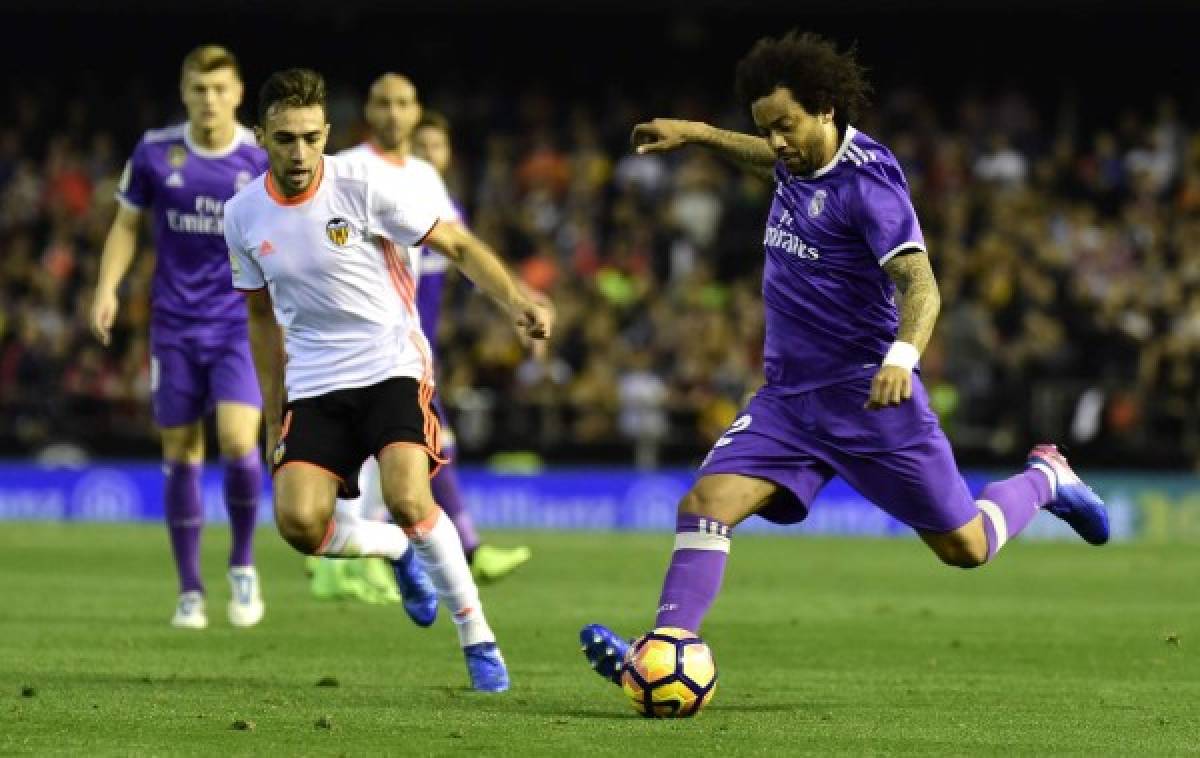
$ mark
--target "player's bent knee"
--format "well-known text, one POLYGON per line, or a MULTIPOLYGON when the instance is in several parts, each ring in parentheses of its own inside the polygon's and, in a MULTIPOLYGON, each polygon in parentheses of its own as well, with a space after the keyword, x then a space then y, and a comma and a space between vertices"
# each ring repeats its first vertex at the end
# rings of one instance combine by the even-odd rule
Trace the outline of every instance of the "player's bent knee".
POLYGON ((301 512, 289 512, 281 510, 276 513, 277 526, 281 536, 298 551, 308 555, 313 555, 318 553, 325 539, 329 526, 329 519, 317 517, 313 514, 301 512))
POLYGON ((385 493, 385 504, 401 526, 412 526, 428 518, 433 513, 433 504, 429 498, 423 497, 416 493, 406 493, 399 495, 392 495, 385 493))

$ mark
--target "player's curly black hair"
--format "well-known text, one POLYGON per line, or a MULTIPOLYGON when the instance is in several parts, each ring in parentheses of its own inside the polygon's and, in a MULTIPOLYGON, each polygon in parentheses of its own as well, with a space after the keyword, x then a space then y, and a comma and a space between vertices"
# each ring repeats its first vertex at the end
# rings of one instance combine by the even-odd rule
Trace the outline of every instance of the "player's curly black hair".
POLYGON ((871 87, 865 77, 866 71, 856 60, 854 46, 840 53, 833 43, 816 34, 792 30, 780 38, 765 37, 759 40, 737 65, 735 82, 737 97, 747 108, 755 101, 771 94, 779 87, 787 87, 798 102, 811 114, 834 112, 834 121, 841 132, 868 107, 871 87))
POLYGON ((303 68, 295 68, 274 72, 262 86, 259 92, 257 114, 259 124, 264 126, 266 115, 271 107, 280 104, 292 107, 303 107, 317 105, 324 107, 326 103, 326 87, 324 79, 318 72, 303 68))

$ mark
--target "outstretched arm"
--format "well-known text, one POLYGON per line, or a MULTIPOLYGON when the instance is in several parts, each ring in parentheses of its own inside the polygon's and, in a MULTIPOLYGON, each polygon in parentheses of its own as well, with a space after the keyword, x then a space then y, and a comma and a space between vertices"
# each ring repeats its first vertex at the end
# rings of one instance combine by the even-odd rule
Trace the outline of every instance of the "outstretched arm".
POLYGON ((752 135, 720 129, 702 122, 658 118, 635 126, 632 135, 633 144, 639 154, 675 150, 687 144, 696 144, 707 148, 736 164, 741 169, 769 183, 774 183, 774 167, 777 157, 765 139, 752 135))
POLYGON ((916 249, 911 252, 898 254, 884 265, 884 269, 901 294, 900 321, 896 340, 873 380, 870 397, 866 405, 867 409, 878 409, 898 405, 912 396, 912 370, 931 337, 940 309, 940 296, 927 254, 916 249))
POLYGON ((553 311, 547 301, 537 302, 520 286, 493 250, 462 225, 455 223, 438 223, 425 239, 424 243, 445 256, 469 279, 489 296, 504 310, 512 316, 518 332, 532 339, 543 340, 549 338, 553 327, 553 311))

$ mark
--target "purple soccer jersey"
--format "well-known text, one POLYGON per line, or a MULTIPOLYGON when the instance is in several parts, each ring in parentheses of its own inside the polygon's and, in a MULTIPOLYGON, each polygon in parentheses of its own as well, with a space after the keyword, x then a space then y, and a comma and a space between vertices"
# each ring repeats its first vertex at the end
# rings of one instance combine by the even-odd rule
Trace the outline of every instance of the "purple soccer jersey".
POLYGON ((117 198, 122 204, 151 213, 157 258, 152 287, 152 309, 156 317, 165 316, 193 327, 216 323, 246 323, 245 298, 232 287, 228 249, 223 234, 223 203, 266 169, 266 154, 254 144, 253 134, 239 125, 234 143, 224 150, 212 151, 199 147, 189 139, 187 124, 147 132, 136 147, 121 178, 117 198))
MULTIPOLYGON (((419 277, 416 301, 421 327, 436 355, 437 339, 444 287, 449 266, 448 260, 440 254, 428 248, 422 248, 421 252, 419 277)), ((451 198, 451 202, 457 211, 461 223, 466 224, 466 214, 460 203, 451 198)))
POLYGON ((191 142, 187 124, 146 132, 127 164, 116 196, 123 205, 151 213, 157 259, 152 283, 151 368, 154 414, 159 426, 172 427, 193 422, 221 400, 261 407, 261 397, 249 349, 244 295, 233 289, 228 250, 223 233, 224 202, 266 169, 266 157, 246 128, 239 126, 232 145, 222 150, 207 150, 191 142))
POLYGON ((763 291, 766 312, 765 375, 767 380, 701 465, 700 475, 727 473, 766 479, 782 490, 760 513, 766 519, 786 523, 803 519, 817 493, 832 476, 839 475, 870 500, 901 521, 920 531, 941 532, 957 529, 978 515, 978 509, 959 473, 948 441, 942 432, 919 377, 913 376, 913 397, 899 406, 874 411, 865 409, 872 378, 895 337, 899 322, 894 286, 881 266, 901 251, 926 249, 900 166, 885 147, 850 127, 832 161, 809 177, 791 176, 782 165, 776 168, 777 187, 767 223, 763 291))
POLYGON ((768 385, 777 390, 806 391, 871 373, 881 362, 895 336, 899 321, 893 284, 881 266, 904 249, 925 250, 924 241, 902 171, 889 149, 849 126, 833 161, 807 178, 790 175, 782 164, 776 166, 777 183, 764 237, 766 258, 762 289, 766 313, 764 370, 768 385))

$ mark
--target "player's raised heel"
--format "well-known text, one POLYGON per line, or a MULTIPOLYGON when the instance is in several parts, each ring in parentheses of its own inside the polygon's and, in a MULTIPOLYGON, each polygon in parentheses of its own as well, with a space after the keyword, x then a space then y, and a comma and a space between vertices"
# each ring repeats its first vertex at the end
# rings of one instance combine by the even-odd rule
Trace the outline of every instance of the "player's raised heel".
POLYGON ((1076 475, 1061 452, 1052 443, 1034 446, 1028 457, 1027 466, 1037 468, 1050 476, 1053 496, 1044 508, 1064 521, 1088 543, 1094 545, 1102 545, 1109 541, 1110 528, 1107 510, 1103 501, 1093 490, 1076 475))
POLYGON ((436 589, 423 568, 411 545, 400 559, 391 562, 399 592, 403 600, 404 609, 414 623, 422 627, 429 627, 435 622, 438 608, 436 589))
POLYGON ((483 642, 463 648, 466 663, 473 689, 482 692, 503 692, 509 689, 510 683, 505 661, 495 642, 483 642))
POLYGON ((170 623, 175 628, 201 630, 207 628, 208 624, 206 612, 204 594, 198 591, 188 591, 180 594, 175 611, 170 623))
POLYGON ((260 584, 256 570, 253 566, 231 567, 228 574, 231 591, 231 597, 227 610, 230 623, 235 627, 244 628, 257 625, 263 619, 265 608, 261 596, 260 584))
POLYGON ((581 629, 580 634, 581 649, 591 666, 597 673, 619 686, 625 659, 629 649, 629 643, 607 627, 599 624, 590 624, 581 629))

